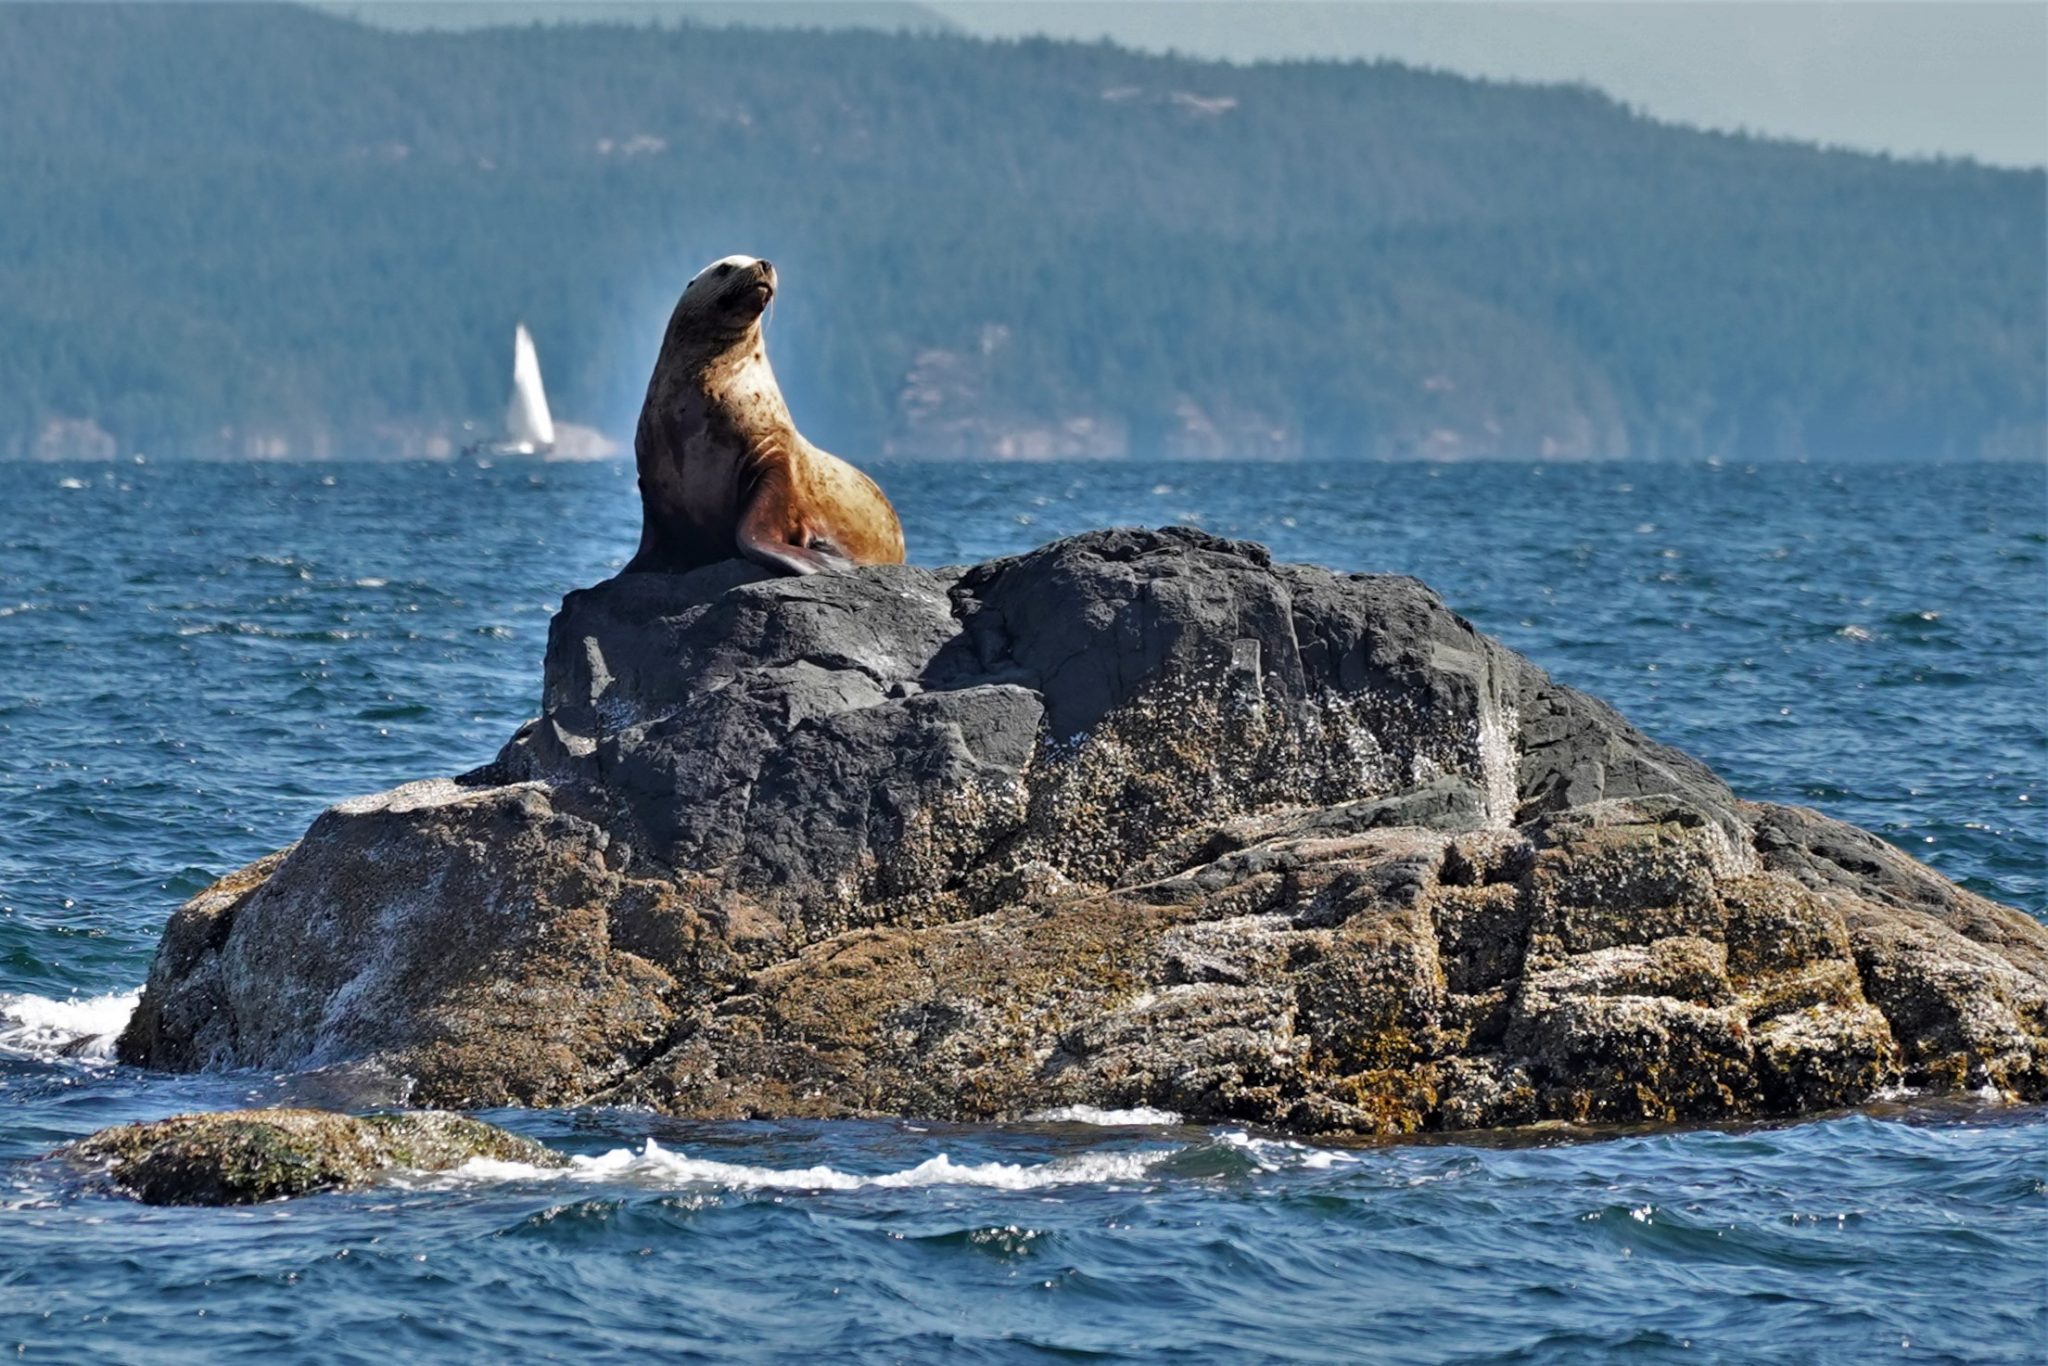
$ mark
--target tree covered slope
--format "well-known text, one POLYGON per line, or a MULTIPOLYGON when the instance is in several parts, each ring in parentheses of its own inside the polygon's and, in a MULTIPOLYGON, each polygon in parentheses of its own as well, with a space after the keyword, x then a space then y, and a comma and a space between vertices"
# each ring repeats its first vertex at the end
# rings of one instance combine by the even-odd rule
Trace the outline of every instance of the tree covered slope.
POLYGON ((249 5, 0 5, 0 457, 92 447, 174 453, 404 454, 434 450, 502 410, 515 320, 533 327, 558 416, 626 434, 669 306, 699 264, 734 250, 772 257, 785 278, 770 345, 800 426, 843 454, 1785 457, 2038 456, 2044 445, 2044 176, 1962 164, 1904 162, 1657 125, 1586 89, 1494 85, 1382 64, 1215 65, 1085 45, 877 33, 535 26, 454 33, 377 31, 306 9, 249 5))

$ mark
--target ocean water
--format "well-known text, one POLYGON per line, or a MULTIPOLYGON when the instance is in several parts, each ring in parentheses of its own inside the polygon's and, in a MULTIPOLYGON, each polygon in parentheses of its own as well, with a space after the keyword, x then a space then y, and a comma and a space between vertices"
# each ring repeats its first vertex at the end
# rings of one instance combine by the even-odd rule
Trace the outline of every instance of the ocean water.
MULTIPOLYGON (((2048 1344, 2048 1111, 1900 1097, 1802 1124, 1627 1134, 1542 1133, 1347 1147, 1181 1123, 1172 1114, 1069 1112, 993 1129, 906 1123, 692 1125, 623 1111, 509 1112, 488 1116, 577 1154, 566 1174, 497 1166, 249 1210, 154 1210, 79 1188, 42 1154, 107 1123, 277 1099, 326 1099, 319 1078, 151 1075, 113 1066, 109 1052, 169 910, 214 877, 292 839, 328 801, 481 763, 535 706, 546 623, 561 593, 614 571, 638 533, 631 469, 621 465, 149 465, 0 467, 0 1352, 52 1361, 629 1359, 1534 1361, 2040 1361, 2048 1344)), ((1876 830, 1976 890, 2048 915, 2048 484, 2040 467, 1074 465, 878 466, 922 564, 975 560, 1104 523, 1180 523, 1265 541, 1282 557, 1421 576, 1482 627, 1719 769, 1746 796, 1808 804, 1876 830)))

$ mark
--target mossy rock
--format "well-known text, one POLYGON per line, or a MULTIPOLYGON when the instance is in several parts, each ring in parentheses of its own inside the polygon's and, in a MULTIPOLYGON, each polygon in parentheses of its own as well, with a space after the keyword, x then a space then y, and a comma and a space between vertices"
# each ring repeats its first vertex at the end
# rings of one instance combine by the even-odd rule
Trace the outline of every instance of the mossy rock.
POLYGON ((105 1129, 62 1150, 62 1158, 103 1170, 111 1185, 155 1205, 238 1205, 288 1198, 318 1191, 352 1189, 370 1184, 388 1170, 441 1171, 478 1157, 560 1167, 565 1159, 541 1145, 483 1122, 440 1110, 361 1116, 306 1109, 262 1109, 184 1116, 105 1129))

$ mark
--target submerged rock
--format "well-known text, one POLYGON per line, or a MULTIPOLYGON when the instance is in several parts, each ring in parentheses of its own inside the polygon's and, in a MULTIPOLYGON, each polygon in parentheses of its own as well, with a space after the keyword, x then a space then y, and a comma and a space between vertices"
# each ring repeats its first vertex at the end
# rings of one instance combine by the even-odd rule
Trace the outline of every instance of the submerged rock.
POLYGON ((565 1159, 536 1143, 477 1120, 439 1111, 354 1116, 308 1109, 263 1109, 183 1116, 105 1129, 60 1151, 62 1159, 103 1172, 114 1186, 152 1205, 224 1205, 252 1203, 366 1185, 393 1169, 440 1172, 478 1157, 546 1166, 565 1166, 565 1159))
POLYGON ((1338 1132, 1782 1114, 1853 1104, 1891 1084, 2048 1097, 2048 930, 2027 915, 1968 893, 1876 838, 1808 811, 1743 803, 1712 773, 1478 632, 1417 581, 1273 564, 1260 546, 1178 530, 1096 532, 962 571, 884 567, 776 580, 736 562, 681 575, 627 575, 569 595, 550 632, 541 711, 487 768, 338 805, 296 845, 210 887, 173 916, 120 1056, 148 1066, 297 1068, 362 1060, 411 1075, 420 1102, 457 1106, 633 1102, 688 1116, 893 1114, 994 1120, 1077 1103, 1338 1132))

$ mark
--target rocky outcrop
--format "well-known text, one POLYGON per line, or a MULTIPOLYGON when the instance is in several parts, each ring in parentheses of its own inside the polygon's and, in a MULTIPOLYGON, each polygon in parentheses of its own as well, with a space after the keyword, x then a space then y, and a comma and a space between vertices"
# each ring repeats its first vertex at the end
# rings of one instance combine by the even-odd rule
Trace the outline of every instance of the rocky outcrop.
POLYGON ((770 580, 738 562, 679 576, 630 574, 568 596, 550 634, 541 711, 487 768, 335 806, 294 846, 216 884, 174 915, 120 1054, 153 1067, 371 1065, 410 1075, 418 1102, 455 1106, 629 1102, 690 1116, 897 1114, 994 1120, 1070 1103, 1137 1106, 1328 1133, 1781 1114, 1856 1103, 1891 1083, 2048 1097, 2048 933, 2033 918, 1960 889, 1880 840, 1811 812, 1743 803, 1710 772, 1478 632, 1417 581, 1273 564, 1261 547, 1173 530, 1097 532, 963 571, 886 567, 770 580))
POLYGON ((565 1165, 565 1159, 538 1144, 477 1120, 435 1111, 353 1116, 317 1110, 277 1108, 185 1116, 108 1128, 59 1151, 58 1159, 101 1176, 114 1188, 156 1205, 234 1205, 364 1186, 393 1171, 443 1171, 480 1158, 552 1167, 565 1165))

